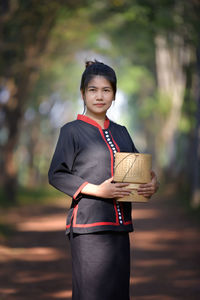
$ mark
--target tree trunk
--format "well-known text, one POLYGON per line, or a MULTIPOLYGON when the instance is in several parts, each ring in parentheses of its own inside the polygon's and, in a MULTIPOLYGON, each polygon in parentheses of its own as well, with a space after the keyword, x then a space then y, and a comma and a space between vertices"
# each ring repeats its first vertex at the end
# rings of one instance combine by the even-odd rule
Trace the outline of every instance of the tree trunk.
MULTIPOLYGON (((32 73, 32 69, 28 69, 21 73, 23 74, 17 76, 18 86, 13 86, 14 93, 11 90, 11 86, 7 87, 10 92, 10 98, 6 104, 7 105, 2 105, 2 110, 4 114, 5 118, 5 125, 8 132, 8 136, 6 142, 2 145, 0 150, 1 154, 2 166, 2 175, 3 173, 1 186, 3 187, 4 195, 9 202, 12 203, 16 202, 17 176, 16 164, 15 159, 15 150, 18 140, 20 132, 20 124, 24 113, 25 105, 29 93, 34 83, 32 73)), ((5 82, 3 86, 6 86, 5 82)))
POLYGON ((157 149, 161 150, 161 155, 158 163, 164 167, 168 167, 173 164, 175 156, 175 151, 176 147, 175 140, 177 130, 181 115, 181 111, 184 98, 184 94, 186 81, 185 72, 184 74, 183 66, 189 62, 190 58, 190 50, 187 48, 185 48, 182 38, 174 34, 171 39, 171 44, 165 36, 158 35, 155 40, 156 50, 156 65, 158 88, 159 97, 161 102, 168 101, 168 112, 161 121, 161 128, 157 137, 157 149))
POLYGON ((197 49, 197 90, 196 94, 197 106, 196 123, 195 134, 194 146, 193 173, 193 182, 192 197, 191 202, 192 206, 196 208, 200 206, 200 43, 199 41, 199 46, 197 49))
MULTIPOLYGON (((3 128, 7 131, 7 137, 2 145, 0 145, 0 151, 1 159, 0 157, 1 173, 1 186, 4 192, 4 195, 8 201, 12 203, 16 201, 17 175, 15 160, 15 149, 17 144, 20 131, 20 124, 23 117, 26 104, 30 93, 38 76, 41 65, 41 57, 44 53, 47 45, 49 34, 55 22, 56 11, 51 14, 42 16, 40 21, 41 25, 33 28, 37 37, 36 41, 29 39, 29 32, 24 38, 24 54, 23 59, 21 58, 15 63, 9 65, 9 62, 1 72, 1 76, 0 88, 6 90, 9 94, 9 98, 5 101, 0 101, 0 108, 2 112, 4 120, 3 128), (30 41, 30 44, 26 43, 26 39, 30 41)), ((9 53, 9 49, 5 41, 7 37, 2 30, 1 32, 2 40, 5 44, 5 50, 2 46, 1 50, 2 57, 6 56, 7 50, 9 53)), ((7 10, 2 19, 2 26, 6 26, 7 18, 9 22, 11 16, 7 10)), ((23 28, 19 22, 19 36, 22 34, 23 28)), ((18 40, 16 46, 17 49, 18 40)))

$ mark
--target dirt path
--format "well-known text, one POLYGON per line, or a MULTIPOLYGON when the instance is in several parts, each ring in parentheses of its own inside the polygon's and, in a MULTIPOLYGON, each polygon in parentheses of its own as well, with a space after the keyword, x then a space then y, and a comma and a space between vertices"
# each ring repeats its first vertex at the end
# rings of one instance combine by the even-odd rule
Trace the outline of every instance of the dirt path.
MULTIPOLYGON (((195 300, 200 299, 200 228, 183 213, 182 209, 167 196, 158 195, 157 198, 151 200, 150 204, 134 204, 133 214, 135 229, 135 233, 131 234, 131 250, 132 254, 131 277, 131 299, 138 300, 159 300, 188 299, 195 300)), ((59 205, 37 206, 10 210, 6 215, 2 213, 0 217, 16 225, 18 231, 7 241, 0 240, 0 300, 12 300, 65 299, 71 299, 71 268, 69 244, 64 235, 66 207, 66 201, 59 201, 59 205)))

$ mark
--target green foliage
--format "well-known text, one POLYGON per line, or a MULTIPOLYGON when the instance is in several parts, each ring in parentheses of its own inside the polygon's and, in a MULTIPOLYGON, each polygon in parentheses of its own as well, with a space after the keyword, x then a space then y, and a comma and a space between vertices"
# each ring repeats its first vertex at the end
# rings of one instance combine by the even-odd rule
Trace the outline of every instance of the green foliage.
POLYGON ((3 207, 9 206, 10 204, 7 200, 5 195, 3 189, 0 189, 0 206, 3 207))
POLYGON ((17 202, 19 205, 36 204, 42 204, 51 202, 55 201, 55 199, 63 198, 64 197, 68 198, 68 196, 64 196, 64 194, 57 190, 51 187, 47 187, 33 188, 20 187, 17 197, 17 202))
POLYGON ((158 104, 155 98, 153 97, 148 97, 146 98, 145 98, 142 104, 139 108, 139 112, 138 110, 139 115, 142 120, 144 119, 148 119, 148 118, 153 116, 154 114, 158 112, 158 104))
MULTIPOLYGON (((29 187, 19 187, 17 194, 17 201, 16 206, 30 205, 37 204, 43 204, 53 202, 56 200, 60 199, 65 197, 66 199, 70 198, 59 191, 51 187, 44 187, 40 186, 42 187, 27 188, 29 187)), ((2 188, 0 191, 0 207, 9 207, 14 204, 12 204, 6 200, 5 196, 3 193, 2 188)))
POLYGON ((164 119, 167 115, 168 115, 171 109, 171 99, 169 95, 163 94, 159 92, 157 94, 157 102, 158 106, 157 107, 158 111, 164 119))
POLYGON ((132 94, 143 95, 148 93, 153 90, 154 84, 154 79, 148 70, 148 69, 143 66, 139 66, 135 65, 136 66, 130 65, 131 66, 125 65, 122 71, 120 72, 119 77, 119 85, 120 89, 124 90, 127 94, 131 95, 132 94))
POLYGON ((0 223, 0 240, 3 239, 10 237, 14 234, 15 230, 13 226, 9 224, 0 223))
MULTIPOLYGON (((140 134, 141 130, 148 141, 153 144, 155 134, 160 131, 172 108, 170 98, 166 95, 157 92, 155 49, 155 37, 159 34, 163 35, 171 46, 173 46, 174 36, 181 36, 186 44, 195 49, 198 40, 200 24, 199 18, 200 6, 197 1, 155 0, 126 0, 50 1, 16 1, 16 6, 3 21, 3 29, 1 33, 2 47, 0 59, 1 76, 10 77, 18 89, 24 70, 29 70, 30 78, 36 78, 30 85, 26 99, 25 120, 22 125, 20 142, 16 149, 15 158, 18 170, 19 182, 25 186, 34 185, 46 181, 48 167, 58 134, 60 125, 52 121, 52 108, 57 104, 66 111, 66 117, 63 122, 71 120, 74 116, 78 105, 80 77, 84 67, 84 59, 93 59, 96 55, 111 63, 117 71, 118 87, 128 98, 128 109, 129 115, 123 118, 129 121, 129 127, 140 134)), ((187 79, 184 104, 182 108, 182 115, 177 130, 181 137, 181 141, 186 144, 196 124, 196 105, 194 100, 193 85, 195 69, 195 61, 193 57, 193 65, 189 65, 185 71, 187 79)), ((18 201, 26 202, 39 201, 48 197, 43 191, 29 190, 21 190, 18 196, 18 201)), ((166 154, 159 145, 155 145, 160 153, 161 161, 167 164, 166 154)), ((179 157, 184 156, 184 150, 180 149, 179 157)), ((20 84, 23 88, 27 86, 20 84)), ((0 197, 2 203, 4 198, 0 197)), ((15 94, 19 93, 16 89, 15 94)))
POLYGON ((179 130, 184 133, 189 133, 191 131, 192 127, 193 127, 189 118, 183 115, 183 117, 182 115, 179 123, 179 130))

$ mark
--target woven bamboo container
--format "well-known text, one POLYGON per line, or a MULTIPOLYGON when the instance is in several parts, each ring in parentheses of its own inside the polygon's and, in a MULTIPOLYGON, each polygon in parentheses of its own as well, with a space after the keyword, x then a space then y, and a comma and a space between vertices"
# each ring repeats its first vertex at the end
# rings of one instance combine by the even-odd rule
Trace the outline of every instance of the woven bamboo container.
POLYGON ((147 183, 151 181, 151 174, 152 162, 152 158, 151 154, 132 153, 118 152, 115 154, 114 177, 114 182, 122 182, 131 183, 127 188, 132 190, 131 194, 122 198, 119 198, 118 201, 131 202, 146 202, 149 200, 143 196, 137 194, 137 189, 140 184, 147 183))

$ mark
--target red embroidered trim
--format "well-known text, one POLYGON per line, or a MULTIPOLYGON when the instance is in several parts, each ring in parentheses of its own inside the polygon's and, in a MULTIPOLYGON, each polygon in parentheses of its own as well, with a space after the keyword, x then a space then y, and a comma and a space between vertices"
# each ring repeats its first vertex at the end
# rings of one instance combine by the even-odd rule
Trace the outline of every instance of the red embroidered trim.
POLYGON ((74 209, 73 214, 74 218, 73 219, 73 227, 76 227, 77 211, 78 211, 78 203, 77 205, 74 209))
POLYGON ((107 115, 104 123, 104 129, 108 129, 108 128, 110 124, 110 122, 108 118, 107 119, 107 115))
MULTIPOLYGON (((111 161, 111 176, 115 175, 114 174, 114 159, 113 152, 110 145, 109 144, 106 139, 103 132, 102 128, 99 126, 98 126, 100 133, 108 148, 110 153, 111 161)), ((115 212, 116 216, 116 224, 114 222, 113 225, 118 225, 119 225, 119 221, 118 214, 116 206, 116 201, 113 201, 114 205, 115 212)), ((111 133, 110 133, 114 143, 118 151, 120 152, 120 148, 119 147, 114 140, 111 133)))
POLYGON ((116 200, 113 200, 114 206, 116 217, 116 222, 119 226, 119 216, 117 211, 116 200))
POLYGON ((73 199, 76 200, 77 195, 80 193, 84 186, 88 184, 88 182, 84 182, 77 190, 73 196, 73 199))
MULTIPOLYGON (((100 129, 102 129, 100 125, 95 121, 87 116, 78 114, 77 119, 80 120, 81 120, 94 126, 100 129)), ((107 129, 109 127, 110 121, 107 117, 107 115, 104 123, 104 128, 107 129)))
POLYGON ((113 176, 114 168, 114 161, 113 154, 112 150, 110 146, 106 140, 103 133, 102 129, 100 128, 99 130, 103 139, 105 142, 110 152, 111 160, 111 176, 113 176))
MULTIPOLYGON (((72 219, 73 216, 73 227, 82 227, 80 228, 99 226, 104 225, 108 225, 119 226, 119 219, 117 211, 116 202, 114 199, 113 201, 116 217, 116 222, 99 222, 87 224, 76 224, 77 215, 78 209, 78 205, 75 207, 71 218, 72 219)), ((111 176, 113 176, 114 168, 114 159, 112 150, 109 144, 106 140, 104 136, 103 131, 100 125, 95 121, 88 117, 87 116, 78 114, 77 119, 88 123, 98 128, 100 132, 102 137, 106 144, 110 152, 111 162, 111 176)), ((74 195, 73 198, 76 198, 77 194, 79 194, 80 190, 89 182, 84 182, 79 188, 74 195)), ((128 225, 132 223, 132 221, 125 222, 124 219, 123 211, 123 207, 121 205, 122 211, 122 217, 123 223, 124 225, 128 225)), ((110 122, 108 118, 106 116, 106 119, 104 123, 104 127, 106 130, 109 126, 110 122)), ((118 152, 120 152, 120 148, 119 147, 115 141, 110 131, 109 132, 118 152)), ((70 224, 66 225, 66 228, 69 228, 71 225, 71 221, 70 224)))
MULTIPOLYGON (((111 222, 95 222, 97 223, 83 224, 76 224, 72 226, 74 227, 78 228, 76 227, 85 228, 99 226, 107 226, 105 225, 119 226, 119 224, 111 222)), ((124 225, 128 225, 133 223, 130 220, 129 222, 125 222, 124 225)), ((71 224, 67 224, 69 225, 66 225, 66 228, 70 228, 71 224)))
POLYGON ((111 222, 98 222, 87 224, 78 224, 76 223, 78 208, 78 203, 77 205, 74 209, 73 216, 74 216, 73 221, 73 227, 82 227, 80 228, 91 227, 105 225, 110 225, 116 226, 120 225, 116 222, 117 223, 111 222))
MULTIPOLYGON (((78 224, 76 223, 77 217, 78 207, 78 203, 75 207, 71 218, 72 221, 72 216, 73 218, 73 227, 87 228, 89 227, 110 225, 115 226, 119 226, 119 221, 116 206, 116 202, 114 199, 114 205, 116 216, 116 222, 98 222, 87 224, 78 224)), ((126 225, 132 224, 132 221, 128 221, 126 222, 125 223, 123 214, 122 213, 123 224, 126 225)), ((70 224, 66 225, 66 228, 69 228, 71 224, 71 221, 70 223, 70 224)), ((121 206, 121 203, 120 204, 121 206)), ((123 208, 122 209, 123 211, 123 208)))
POLYGON ((85 228, 98 226, 102 226, 105 225, 103 226, 107 225, 118 226, 120 225, 115 223, 109 222, 95 222, 97 223, 85 224, 77 224, 74 226, 73 224, 73 227, 78 227, 85 228))

